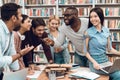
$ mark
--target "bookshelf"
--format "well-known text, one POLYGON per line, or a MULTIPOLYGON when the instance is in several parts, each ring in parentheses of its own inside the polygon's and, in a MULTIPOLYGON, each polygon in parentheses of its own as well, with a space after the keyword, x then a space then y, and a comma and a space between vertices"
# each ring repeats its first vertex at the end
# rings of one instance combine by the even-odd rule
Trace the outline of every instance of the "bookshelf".
POLYGON ((88 18, 90 9, 94 7, 101 7, 103 9, 105 16, 105 20, 104 25, 110 28, 111 34, 112 34, 113 42, 113 44, 120 44, 119 36, 120 28, 120 0, 2 0, 0 1, 0 5, 1 7, 1 3, 14 2, 21 5, 22 7, 23 13, 26 14, 32 18, 41 17, 46 21, 47 24, 47 19, 48 19, 50 15, 57 15, 59 16, 61 20, 61 25, 62 23, 63 17, 62 13, 63 14, 66 8, 70 6, 74 6, 77 7, 77 8, 79 12, 79 17, 84 17, 88 18), (114 40, 114 38, 113 38, 116 33, 118 38, 117 40, 114 40))
POLYGON ((114 48, 118 50, 120 50, 120 6, 119 8, 120 4, 120 0, 96 0, 95 5, 95 7, 101 7, 103 9, 105 16, 105 20, 104 25, 108 27, 110 29, 112 42, 113 46, 112 44, 113 48, 114 48))
POLYGON ((62 14, 63 14, 66 8, 66 7, 73 6, 77 7, 77 8, 79 12, 79 17, 84 17, 88 18, 90 9, 94 7, 101 7, 103 9, 105 16, 104 26, 108 27, 110 30, 112 38, 113 47, 118 50, 120 50, 120 0, 59 0, 58 2, 59 6, 58 4, 59 10, 58 8, 59 13, 58 15, 61 19, 62 21, 63 17, 62 14))
MULTIPOLYGON (((22 13, 24 13, 24 8, 25 10, 24 5, 24 0, 0 0, 0 12, 1 14, 1 6, 6 3, 10 3, 8 2, 19 4, 22 8, 22 13)), ((1 16, 2 15, 0 15, 0 16, 1 16)))

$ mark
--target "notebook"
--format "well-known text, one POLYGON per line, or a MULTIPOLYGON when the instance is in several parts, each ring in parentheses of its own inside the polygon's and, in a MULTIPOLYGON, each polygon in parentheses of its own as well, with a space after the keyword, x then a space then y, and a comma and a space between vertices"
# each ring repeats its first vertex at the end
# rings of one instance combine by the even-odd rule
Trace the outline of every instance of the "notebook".
POLYGON ((3 80, 26 80, 27 73, 28 69, 24 69, 14 72, 4 72, 3 80))
POLYGON ((101 76, 93 72, 85 70, 82 71, 78 70, 78 71, 70 74, 69 77, 82 78, 84 78, 88 80, 95 80, 101 76))
POLYGON ((116 71, 120 70, 120 59, 117 59, 113 62, 115 63, 109 62, 107 62, 100 64, 101 69, 99 69, 106 73, 108 74, 116 71))

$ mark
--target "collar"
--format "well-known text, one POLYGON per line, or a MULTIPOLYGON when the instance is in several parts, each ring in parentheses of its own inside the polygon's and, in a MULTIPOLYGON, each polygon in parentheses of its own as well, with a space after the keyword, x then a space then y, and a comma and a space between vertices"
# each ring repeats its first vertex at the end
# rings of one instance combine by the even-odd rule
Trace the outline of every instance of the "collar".
MULTIPOLYGON (((100 33, 96 28, 94 25, 93 28, 92 26, 93 32, 94 34, 99 33, 100 33)), ((102 26, 101 32, 102 32, 106 31, 104 30, 104 26, 102 26)))
POLYGON ((25 38, 25 36, 20 34, 20 32, 18 30, 17 33, 21 40, 24 40, 25 38))
POLYGON ((7 34, 10 34, 10 31, 9 31, 7 26, 4 21, 0 20, 1 26, 2 27, 3 27, 7 34))

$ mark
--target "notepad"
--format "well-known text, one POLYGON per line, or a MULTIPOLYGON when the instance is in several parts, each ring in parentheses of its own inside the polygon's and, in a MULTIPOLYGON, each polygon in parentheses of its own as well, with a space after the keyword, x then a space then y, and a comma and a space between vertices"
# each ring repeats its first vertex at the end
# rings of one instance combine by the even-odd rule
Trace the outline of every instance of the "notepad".
POLYGON ((93 80, 100 77, 101 76, 95 73, 90 71, 84 71, 86 70, 82 71, 78 71, 69 75, 72 77, 83 78, 93 80))
POLYGON ((46 67, 46 65, 39 65, 37 66, 41 69, 38 71, 34 71, 36 72, 32 75, 27 75, 28 78, 32 79, 37 80, 37 79, 46 67))

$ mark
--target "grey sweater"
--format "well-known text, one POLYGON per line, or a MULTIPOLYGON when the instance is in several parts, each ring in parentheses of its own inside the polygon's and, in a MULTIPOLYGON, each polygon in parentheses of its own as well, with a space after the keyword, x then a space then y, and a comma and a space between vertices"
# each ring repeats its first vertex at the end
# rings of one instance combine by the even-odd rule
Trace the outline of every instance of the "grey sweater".
POLYGON ((80 18, 81 22, 81 26, 78 32, 73 31, 71 27, 70 26, 66 26, 63 22, 63 24, 60 28, 60 34, 58 38, 57 39, 56 41, 55 39, 55 45, 53 46, 57 46, 57 47, 63 44, 63 43, 65 39, 66 36, 72 43, 75 47, 75 51, 80 55, 84 56, 85 55, 83 51, 84 47, 84 37, 83 36, 85 31, 88 27, 88 19, 86 18, 80 18))

